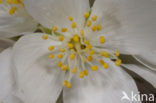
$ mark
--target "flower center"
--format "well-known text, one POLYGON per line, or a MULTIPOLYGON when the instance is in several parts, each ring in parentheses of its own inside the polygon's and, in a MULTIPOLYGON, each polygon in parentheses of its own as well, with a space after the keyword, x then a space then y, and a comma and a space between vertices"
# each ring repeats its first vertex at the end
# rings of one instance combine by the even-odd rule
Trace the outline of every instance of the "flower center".
MULTIPOLYGON (((93 40, 93 38, 91 39, 87 37, 87 34, 94 33, 94 34, 101 30, 102 28, 103 27, 99 24, 96 24, 98 17, 95 15, 91 17, 90 16, 90 12, 86 12, 85 11, 84 16, 85 21, 83 29, 79 30, 77 26, 76 22, 74 22, 74 18, 71 16, 68 17, 69 21, 71 21, 71 29, 63 28, 62 27, 59 33, 59 29, 55 26, 52 26, 52 33, 57 35, 51 35, 55 38, 61 42, 62 42, 62 46, 56 48, 52 45, 48 47, 49 51, 58 52, 57 56, 58 64, 58 68, 59 66, 61 70, 65 72, 67 76, 66 75, 65 79, 63 83, 63 86, 70 88, 72 87, 71 83, 70 81, 72 76, 78 74, 79 78, 81 78, 81 79, 89 75, 89 71, 91 71, 86 67, 91 67, 89 68, 93 71, 97 71, 98 69, 98 65, 104 66, 103 67, 104 69, 108 69, 110 67, 109 66, 105 61, 105 59, 114 59, 116 60, 115 63, 119 67, 122 61, 118 58, 120 54, 118 50, 112 52, 112 51, 105 48, 104 45, 106 41, 106 38, 102 35, 103 36, 98 36, 97 34, 98 39, 93 40), (75 31, 77 32, 72 32, 75 31)), ((46 34, 45 34, 41 37, 45 40, 46 40, 51 38, 46 34)), ((55 55, 51 53, 49 56, 50 59, 54 59, 55 57, 55 55)))

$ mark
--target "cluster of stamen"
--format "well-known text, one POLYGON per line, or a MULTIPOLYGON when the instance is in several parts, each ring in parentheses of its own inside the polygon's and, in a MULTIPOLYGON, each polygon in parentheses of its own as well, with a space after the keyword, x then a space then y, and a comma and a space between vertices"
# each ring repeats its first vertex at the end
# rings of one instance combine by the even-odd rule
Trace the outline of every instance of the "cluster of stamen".
MULTIPOLYGON (((66 35, 63 35, 64 32, 68 32, 70 29, 65 28, 61 28, 60 30, 61 32, 59 36, 58 34, 58 40, 63 43, 61 44, 66 44, 65 47, 55 50, 55 48, 53 45, 49 46, 48 50, 51 51, 58 51, 58 53, 56 57, 59 60, 58 65, 59 68, 67 73, 69 73, 70 77, 78 72, 79 79, 80 78, 84 78, 84 77, 89 75, 89 70, 84 66, 83 65, 81 69, 79 66, 81 64, 76 62, 79 61, 76 59, 80 58, 84 65, 85 63, 89 65, 90 65, 90 69, 93 71, 97 71, 98 70, 98 66, 94 64, 93 66, 93 61, 97 61, 104 69, 108 69, 109 67, 109 66, 105 61, 104 59, 106 58, 115 59, 115 62, 116 66, 120 66, 121 62, 122 63, 121 59, 119 59, 119 56, 120 54, 118 50, 112 53, 110 53, 102 49, 99 50, 101 51, 97 51, 96 48, 92 42, 93 41, 89 40, 85 37, 85 33, 83 29, 81 29, 78 33, 72 34, 72 37, 66 41, 68 43, 64 43, 64 42, 66 35), (69 62, 68 63, 64 63, 64 58, 65 54, 69 54, 67 58, 66 59, 66 61, 68 61, 67 59, 70 59, 71 65, 75 60, 75 65, 71 67, 69 62)), ((92 32, 99 31, 103 28, 102 27, 100 24, 95 25, 94 21, 95 22, 96 22, 98 18, 96 15, 93 15, 89 20, 90 14, 89 12, 85 12, 84 15, 84 19, 86 20, 86 24, 84 28, 91 29, 92 32)), ((76 22, 74 22, 74 18, 71 16, 69 16, 68 19, 71 23, 71 29, 74 30, 78 27, 77 26, 76 22)), ((63 86, 70 88, 72 87, 70 80, 71 79, 67 79, 63 82, 63 86)), ((99 36, 98 44, 101 45, 102 45, 106 42, 106 38, 103 36, 99 36)), ((59 31, 59 30, 56 26, 52 26, 52 33, 60 32, 59 31)), ((49 38, 47 34, 45 34, 41 37, 45 40, 46 40, 49 38)), ((51 53, 49 56, 50 59, 54 59, 55 57, 55 55, 51 53)))
POLYGON ((0 0, 0 4, 4 3, 4 4, 12 6, 11 7, 9 11, 9 14, 12 15, 16 14, 14 13, 19 9, 17 8, 22 8, 20 7, 24 8, 24 5, 23 0, 0 0))

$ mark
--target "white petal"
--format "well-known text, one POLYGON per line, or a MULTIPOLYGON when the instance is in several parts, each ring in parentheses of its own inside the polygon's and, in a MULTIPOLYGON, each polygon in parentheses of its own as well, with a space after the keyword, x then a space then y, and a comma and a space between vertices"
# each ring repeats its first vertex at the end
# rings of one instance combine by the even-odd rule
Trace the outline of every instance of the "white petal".
POLYGON ((156 2, 152 0, 117 0, 96 0, 94 5, 92 13, 97 15, 99 17, 99 21, 96 22, 101 23, 102 23, 103 29, 103 33, 110 36, 110 40, 113 41, 110 43, 110 47, 117 49, 125 53, 138 54, 142 51, 154 50, 156 47, 156 46, 153 45, 156 44, 155 37, 156 39, 156 28, 155 30, 156 24, 156 20, 155 22, 156 14, 156 2))
MULTIPOLYGON (((20 40, 16 42, 14 48, 13 47, 14 54, 15 64, 18 68, 22 68, 24 67, 25 69, 32 65, 37 59, 43 56, 48 54, 49 53, 51 52, 48 49, 48 47, 52 45, 54 46, 61 45, 60 42, 49 39, 47 40, 43 40, 42 37, 43 34, 41 33, 35 33, 33 34, 27 35, 22 37, 21 39, 20 37, 20 40)), ((48 59, 48 56, 47 57, 48 59)))
POLYGON ((74 21, 76 20, 77 23, 84 23, 83 20, 84 22, 83 16, 82 16, 84 12, 89 10, 89 0, 57 0, 44 0, 46 1, 40 0, 25 0, 25 5, 29 13, 39 22, 43 25, 49 28, 50 28, 54 25, 60 27, 64 27, 69 26, 70 22, 68 20, 68 16, 72 16, 74 17, 74 21))
POLYGON ((36 30, 37 26, 37 22, 35 22, 31 16, 23 9, 19 8, 21 9, 17 10, 15 15, 9 15, 9 5, 8 5, 1 4, 0 7, 0 31, 8 33, 10 33, 10 35, 0 35, 2 37, 11 37, 21 35, 21 33, 26 32, 34 32, 36 30))
POLYGON ((132 103, 131 101, 125 100, 122 101, 121 99, 123 95, 122 92, 126 92, 128 96, 130 96, 132 91, 135 93, 138 93, 138 91, 135 83, 133 79, 124 71, 119 67, 117 67, 109 61, 109 66, 110 66, 108 70, 103 69, 102 67, 98 69, 100 70, 94 73, 90 71, 89 76, 81 80, 75 76, 74 77, 71 82, 73 86, 72 87, 71 89, 65 89, 64 94, 64 103, 102 103, 106 102, 107 103, 132 103))
POLYGON ((153 51, 149 52, 145 52, 141 53, 138 55, 133 56, 137 59, 135 60, 137 60, 144 65, 151 69, 156 71, 156 51, 151 52, 153 51))
POLYGON ((149 69, 142 66, 130 64, 127 64, 123 66, 127 67, 126 68, 130 70, 135 72, 136 73, 149 82, 155 87, 156 87, 156 72, 154 71, 149 70, 149 69))
POLYGON ((13 95, 13 91, 15 87, 15 79, 13 77, 13 69, 14 69, 11 64, 12 63, 11 61, 12 49, 11 48, 4 50, 0 55, 0 103, 2 102, 3 103, 23 103, 21 102, 13 95))

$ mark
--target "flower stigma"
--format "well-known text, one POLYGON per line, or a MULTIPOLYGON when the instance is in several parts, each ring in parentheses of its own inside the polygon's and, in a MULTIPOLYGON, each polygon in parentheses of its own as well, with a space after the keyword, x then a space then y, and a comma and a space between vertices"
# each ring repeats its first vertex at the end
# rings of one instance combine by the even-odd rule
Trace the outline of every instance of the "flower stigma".
POLYGON ((98 20, 98 16, 94 15, 90 17, 91 16, 90 12, 85 12, 83 16, 85 22, 83 27, 79 28, 79 25, 75 22, 74 17, 70 16, 67 18, 71 24, 72 25, 67 28, 65 27, 59 28, 55 26, 52 26, 51 31, 52 31, 52 35, 50 35, 46 34, 42 35, 42 39, 45 40, 49 39, 54 36, 55 40, 56 40, 62 43, 62 45, 60 46, 50 45, 47 49, 51 52, 49 55, 49 59, 51 59, 57 61, 57 65, 60 69, 61 71, 65 72, 65 78, 63 83, 62 84, 63 86, 68 88, 72 88, 72 85, 71 80, 72 76, 76 75, 81 79, 86 78, 89 74, 91 72, 95 72, 99 70, 100 69, 104 68, 105 70, 109 68, 109 64, 105 61, 109 59, 111 60, 115 60, 114 64, 117 66, 121 66, 122 61, 119 57, 121 53, 117 50, 113 51, 114 50, 109 50, 104 46, 107 41, 107 40, 104 35, 98 35, 98 32, 102 30, 103 29, 101 25, 96 22, 98 20), (95 36, 95 38, 90 38, 91 35, 95 36))

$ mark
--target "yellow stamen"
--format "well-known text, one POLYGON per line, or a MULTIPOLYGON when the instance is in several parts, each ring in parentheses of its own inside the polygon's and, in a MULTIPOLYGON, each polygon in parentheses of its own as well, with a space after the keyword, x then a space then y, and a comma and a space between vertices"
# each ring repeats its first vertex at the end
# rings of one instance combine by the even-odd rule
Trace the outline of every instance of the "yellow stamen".
POLYGON ((100 36, 99 41, 102 45, 103 44, 107 41, 106 40, 104 36, 100 36))
POLYGON ((67 87, 68 83, 68 81, 66 79, 63 83, 63 86, 67 87))
POLYGON ((70 82, 68 82, 67 86, 68 88, 72 88, 72 86, 70 82))
POLYGON ((95 52, 96 51, 92 50, 89 52, 89 55, 93 55, 95 52))
POLYGON ((108 54, 105 50, 104 52, 100 52, 100 55, 105 57, 108 58, 108 54))
POLYGON ((50 51, 54 50, 55 47, 53 46, 49 46, 48 49, 50 51))
POLYGON ((61 70, 64 71, 68 71, 69 70, 69 66, 67 65, 62 65, 61 70))
POLYGON ((53 26, 52 29, 53 32, 55 32, 59 29, 55 26, 53 26))
POLYGON ((120 53, 117 49, 114 54, 118 57, 120 54, 120 53))
POLYGON ((76 28, 77 26, 75 22, 72 23, 72 28, 76 28))
POLYGON ((94 21, 96 21, 97 20, 97 16, 95 14, 91 19, 94 21))
POLYGON ((90 68, 94 71, 97 71, 98 69, 99 68, 95 65, 90 68))
POLYGON ((105 69, 109 69, 107 68, 109 67, 107 63, 104 63, 103 66, 105 69))
POLYGON ((75 55, 73 54, 70 55, 70 60, 73 60, 75 57, 75 55))
POLYGON ((100 31, 102 29, 101 25, 97 25, 97 30, 100 31))
POLYGON ((75 74, 77 70, 77 68, 75 66, 72 70, 72 73, 75 74))
POLYGON ((75 46, 71 43, 68 43, 68 48, 71 49, 75 46))
POLYGON ((89 12, 85 12, 84 14, 84 18, 88 19, 87 18, 91 15, 90 14, 89 12))
POLYGON ((101 59, 100 61, 99 59, 99 63, 102 65, 104 65, 105 62, 101 59))
POLYGON ((62 54, 58 54, 57 57, 59 59, 63 58, 63 55, 62 54))
POLYGON ((15 14, 15 12, 17 9, 17 7, 12 7, 9 11, 10 16, 11 15, 15 14))
POLYGON ((115 65, 117 66, 120 66, 122 62, 122 61, 123 60, 119 59, 115 61, 115 65))
POLYGON ((97 28, 94 24, 91 28, 93 32, 95 32, 97 28))
POLYGON ((93 57, 92 56, 88 56, 88 58, 87 58, 90 63, 93 59, 93 57))
POLYGON ((64 40, 64 36, 62 35, 61 35, 58 37, 59 41, 63 41, 64 40))
POLYGON ((84 43, 85 45, 89 45, 89 41, 87 40, 85 40, 84 43))
POLYGON ((59 62, 58 63, 58 67, 62 67, 62 65, 63 65, 61 61, 59 62))
POLYGON ((88 71, 86 69, 83 71, 85 76, 88 76, 88 71))
POLYGON ((48 35, 44 34, 42 37, 42 39, 47 40, 48 39, 48 35))
POLYGON ((65 52, 65 49, 61 48, 63 49, 58 50, 61 52, 65 52))
POLYGON ((61 31, 63 32, 65 32, 69 29, 65 28, 62 28, 61 31))
POLYGON ((69 21, 73 21, 73 17, 71 16, 68 17, 69 21))
POLYGON ((80 78, 84 78, 84 76, 85 76, 83 72, 79 72, 79 76, 80 78))
POLYGON ((49 56, 50 59, 53 59, 54 57, 53 53, 52 55, 51 53, 49 56))
POLYGON ((81 30, 80 31, 81 36, 84 36, 84 30, 83 29, 81 30))
POLYGON ((78 35, 74 35, 73 38, 74 42, 79 42, 79 36, 78 35))
POLYGON ((92 45, 87 45, 86 48, 90 50, 91 48, 92 50, 92 45))
POLYGON ((92 23, 89 19, 87 22, 87 26, 90 27, 92 23))

